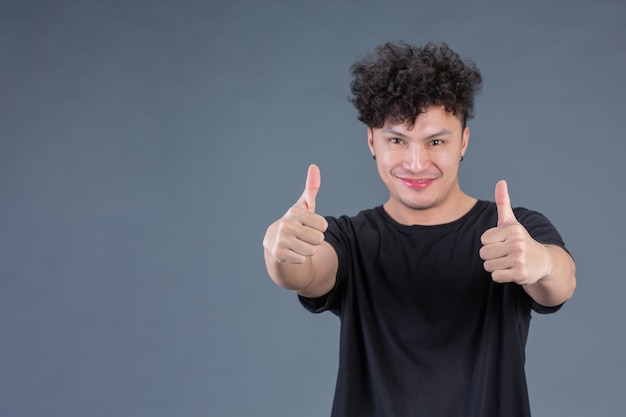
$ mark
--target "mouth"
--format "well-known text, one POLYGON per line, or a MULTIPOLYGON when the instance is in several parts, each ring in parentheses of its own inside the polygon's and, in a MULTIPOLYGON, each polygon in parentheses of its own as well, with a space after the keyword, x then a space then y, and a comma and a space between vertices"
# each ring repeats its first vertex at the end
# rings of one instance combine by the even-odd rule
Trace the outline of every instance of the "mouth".
POLYGON ((430 186, 436 180, 433 178, 419 179, 399 178, 403 184, 409 188, 416 190, 419 190, 424 189, 430 186))

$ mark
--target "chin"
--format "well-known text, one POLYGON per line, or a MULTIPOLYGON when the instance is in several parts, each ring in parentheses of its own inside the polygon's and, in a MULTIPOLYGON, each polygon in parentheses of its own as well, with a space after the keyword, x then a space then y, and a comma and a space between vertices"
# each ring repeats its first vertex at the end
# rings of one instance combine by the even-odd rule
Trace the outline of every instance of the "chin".
POLYGON ((436 206, 438 202, 434 201, 426 201, 404 200, 400 200, 400 203, 405 207, 412 210, 421 211, 430 209, 436 206))

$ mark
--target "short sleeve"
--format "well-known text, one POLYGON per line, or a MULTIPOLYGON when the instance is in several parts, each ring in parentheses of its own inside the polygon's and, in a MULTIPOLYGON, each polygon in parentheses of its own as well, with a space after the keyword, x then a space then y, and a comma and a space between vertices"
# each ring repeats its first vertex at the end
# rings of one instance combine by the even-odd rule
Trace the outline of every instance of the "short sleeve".
POLYGON ((325 233, 325 239, 337 253, 338 261, 338 268, 335 286, 330 292, 320 297, 314 298, 310 298, 298 295, 298 299, 304 308, 313 313, 321 313, 325 311, 330 311, 339 316, 343 302, 343 294, 349 270, 349 245, 348 231, 351 230, 349 217, 345 216, 338 218, 328 216, 326 219, 328 222, 328 227, 325 233))
MULTIPOLYGON (((561 236, 549 219, 542 214, 538 212, 521 208, 516 208, 514 212, 518 220, 527 230, 533 239, 540 243, 556 245, 569 253, 561 236)), ((549 314, 554 313, 561 309, 564 303, 560 305, 550 307, 539 304, 530 296, 526 294, 532 310, 540 314, 549 314)))

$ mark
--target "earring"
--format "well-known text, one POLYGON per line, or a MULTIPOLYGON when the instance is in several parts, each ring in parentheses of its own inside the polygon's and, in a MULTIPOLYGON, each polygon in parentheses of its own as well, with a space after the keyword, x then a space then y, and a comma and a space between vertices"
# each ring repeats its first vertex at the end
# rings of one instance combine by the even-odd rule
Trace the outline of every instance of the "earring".
POLYGON ((460 161, 463 161, 464 160, 464 156, 462 155, 460 159, 460 161))
POLYGON ((374 155, 372 155, 372 157, 375 161, 376 160, 376 156, 374 155))

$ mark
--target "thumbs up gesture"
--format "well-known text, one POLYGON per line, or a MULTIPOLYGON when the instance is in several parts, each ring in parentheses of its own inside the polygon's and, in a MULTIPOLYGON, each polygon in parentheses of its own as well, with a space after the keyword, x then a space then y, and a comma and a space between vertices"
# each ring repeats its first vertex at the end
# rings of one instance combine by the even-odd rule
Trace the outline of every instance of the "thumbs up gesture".
POLYGON ((319 168, 315 165, 311 165, 308 169, 304 192, 295 204, 278 220, 268 227, 262 244, 267 252, 277 263, 301 264, 316 253, 317 249, 324 241, 324 232, 328 226, 326 219, 315 213, 316 196, 320 187, 321 177, 319 168))
POLYGON ((498 216, 497 226, 486 231, 481 237, 482 247, 480 251, 480 256, 484 261, 484 267, 486 271, 491 273, 492 278, 495 282, 502 283, 511 282, 523 285, 533 284, 549 274, 550 256, 545 246, 535 241, 518 221, 512 209, 506 181, 499 181, 495 188, 495 198, 498 216))

